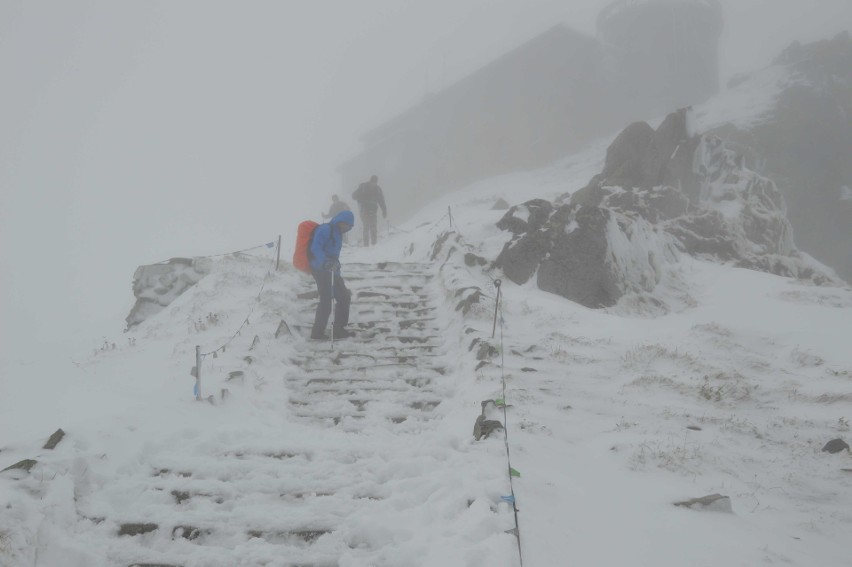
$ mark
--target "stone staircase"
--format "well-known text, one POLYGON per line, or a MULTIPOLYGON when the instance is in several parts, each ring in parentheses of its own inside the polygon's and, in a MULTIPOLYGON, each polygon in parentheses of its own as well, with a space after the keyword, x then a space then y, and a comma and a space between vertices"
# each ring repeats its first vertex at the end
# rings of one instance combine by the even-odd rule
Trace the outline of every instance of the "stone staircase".
MULTIPOLYGON (((306 298, 295 304, 293 341, 296 345, 283 361, 287 436, 280 446, 263 446, 246 442, 246 436, 234 435, 234 439, 199 440, 157 451, 149 464, 152 473, 144 483, 138 474, 114 475, 102 482, 97 490, 77 489, 77 526, 83 544, 107 541, 106 564, 127 567, 209 567, 247 565, 283 566, 390 565, 386 548, 406 535, 376 537, 364 526, 365 518, 381 517, 386 509, 402 517, 430 518, 423 503, 406 496, 410 488, 430 483, 431 470, 468 458, 458 447, 436 445, 423 452, 424 433, 437 429, 444 417, 442 404, 454 395, 453 363, 441 321, 440 291, 431 267, 420 263, 346 264, 344 276, 352 293, 351 324, 356 336, 334 343, 305 339, 317 303, 306 298), (115 502, 126 502, 126 512, 114 517, 115 502), (400 454, 400 438, 408 438, 406 454, 400 454)), ((459 501, 471 503, 461 470, 456 488, 459 501)), ((305 278, 301 297, 310 298, 313 281, 305 278)), ((393 520, 381 529, 393 532, 393 520)))

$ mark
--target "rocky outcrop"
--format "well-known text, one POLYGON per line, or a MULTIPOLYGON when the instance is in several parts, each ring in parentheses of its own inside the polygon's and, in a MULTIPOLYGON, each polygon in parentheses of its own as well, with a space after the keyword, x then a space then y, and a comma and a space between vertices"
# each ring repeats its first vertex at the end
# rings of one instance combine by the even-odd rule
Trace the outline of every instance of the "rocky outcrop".
POLYGON ((729 87, 733 95, 745 97, 765 90, 766 77, 784 76, 784 85, 769 111, 747 125, 728 124, 716 127, 712 133, 738 145, 738 150, 744 157, 746 166, 775 180, 789 208, 788 216, 800 248, 836 270, 841 277, 852 282, 852 248, 849 244, 852 233, 852 202, 848 196, 852 181, 852 84, 852 38, 845 32, 832 39, 807 45, 794 43, 779 56, 772 67, 749 76, 738 77, 729 87))
POLYGON ((799 253, 794 244, 792 227, 787 219, 785 200, 773 181, 746 168, 742 156, 729 149, 720 137, 707 135, 690 135, 688 109, 670 114, 656 131, 644 123, 632 123, 617 137, 608 150, 603 170, 578 192, 563 196, 555 205, 539 198, 511 208, 496 225, 513 234, 495 262, 509 279, 521 285, 535 276, 538 287, 593 308, 613 306, 626 294, 651 294, 681 253, 817 283, 839 283, 833 276, 799 253))
POLYGON ((173 258, 167 262, 150 265, 139 266, 134 273, 133 290, 136 302, 126 319, 128 329, 140 323, 146 319, 158 313, 188 289, 194 285, 210 272, 212 262, 205 258, 173 258))

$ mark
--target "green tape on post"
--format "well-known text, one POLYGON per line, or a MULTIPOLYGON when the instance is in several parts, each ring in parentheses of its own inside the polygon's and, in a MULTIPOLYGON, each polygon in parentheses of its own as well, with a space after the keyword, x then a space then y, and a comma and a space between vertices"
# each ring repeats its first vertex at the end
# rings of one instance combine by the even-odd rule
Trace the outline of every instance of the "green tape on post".
POLYGON ((510 476, 518 478, 521 477, 521 473, 515 469, 511 467, 510 468, 510 476))

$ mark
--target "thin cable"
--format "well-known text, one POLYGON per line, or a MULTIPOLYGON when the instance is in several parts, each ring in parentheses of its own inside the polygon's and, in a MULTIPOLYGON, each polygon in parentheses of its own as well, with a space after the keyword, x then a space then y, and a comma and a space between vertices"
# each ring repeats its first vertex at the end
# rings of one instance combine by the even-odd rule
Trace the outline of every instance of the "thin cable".
POLYGON ((266 283, 270 280, 270 277, 273 272, 272 267, 276 258, 272 258, 266 274, 263 279, 261 287, 256 295, 249 312, 240 326, 227 341, 219 347, 206 353, 201 354, 202 358, 216 353, 220 351, 224 351, 227 346, 238 336, 244 327, 250 323, 250 318, 253 314, 254 310, 259 302, 260 297, 265 288, 266 283))
POLYGON ((518 515, 512 478, 512 471, 510 449, 508 439, 508 423, 506 393, 505 367, 504 360, 504 320, 502 308, 501 293, 500 295, 498 286, 497 303, 499 312, 500 328, 500 340, 501 372, 504 424, 504 441, 506 449, 509 482, 515 523, 515 532, 518 548, 520 566, 523 567, 523 560, 518 515))
MULTIPOLYGON (((275 241, 260 245, 231 252, 225 253, 202 256, 192 256, 193 259, 209 258, 213 258, 227 256, 242 253, 253 250, 261 248, 272 248, 276 245, 275 241)), ((172 260, 170 259, 154 263, 153 265, 166 264, 172 260)))

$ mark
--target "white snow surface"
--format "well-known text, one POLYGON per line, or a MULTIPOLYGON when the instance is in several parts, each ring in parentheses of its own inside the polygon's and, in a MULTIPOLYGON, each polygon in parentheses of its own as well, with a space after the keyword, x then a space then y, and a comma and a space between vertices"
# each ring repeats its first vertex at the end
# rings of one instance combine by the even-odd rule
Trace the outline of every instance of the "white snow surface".
MULTIPOLYGON (((352 404, 312 394, 300 379, 308 367, 332 367, 330 344, 306 341, 295 328, 311 323, 311 301, 295 296, 314 287, 310 278, 287 267, 268 276, 272 257, 236 256, 217 260, 208 276, 138 328, 74 359, 4 367, 0 387, 0 470, 25 458, 39 461, 29 472, 0 472, 0 565, 87 566, 153 563, 182 565, 501 566, 534 565, 638 565, 654 567, 756 565, 847 566, 852 547, 852 456, 820 451, 827 440, 852 437, 852 289, 804 286, 791 279, 704 262, 654 249, 656 238, 650 225, 636 235, 658 260, 621 255, 612 261, 634 262, 652 288, 662 260, 679 275, 682 310, 653 318, 585 308, 534 288, 504 282, 495 339, 491 339, 497 273, 464 264, 464 251, 493 259, 510 236, 494 227, 505 211, 489 210, 498 197, 517 204, 534 197, 551 199, 582 186, 599 168, 604 152, 598 147, 548 168, 485 181, 438 201, 401 227, 383 227, 381 244, 371 249, 346 247, 342 260, 353 291, 392 291, 417 276, 434 308, 436 358, 446 373, 433 375, 429 392, 441 404, 400 424, 386 419, 395 407, 390 397, 367 401, 366 418, 312 419, 300 412, 357 412, 352 404), (505 422, 506 430, 475 442, 471 430, 485 400, 501 398, 509 404, 504 412, 489 405, 486 418, 505 422), (730 496, 732 513, 687 509, 673 503, 716 493, 730 496), (196 402, 192 394, 196 344, 206 353, 226 343, 228 347, 202 363, 202 391, 217 403, 196 402), (458 289, 478 286, 485 296, 465 316, 455 309, 458 289), (478 370, 474 337, 498 347, 498 354, 478 370), (156 523, 151 534, 117 536, 121 524, 156 523), (67 435, 55 450, 39 448, 59 426, 67 435), (455 232, 431 261, 434 241, 451 223, 455 232), (505 532, 516 526, 512 506, 502 498, 515 493, 520 540, 505 532), (274 337, 282 318, 294 328, 294 337, 274 337), (376 263, 388 261, 385 280, 376 280, 376 263), (179 537, 188 526, 201 530, 196 540, 179 537), (226 380, 234 369, 245 372, 242 381, 226 380), (509 466, 521 473, 510 480, 509 466)), ((425 377, 424 362, 415 371, 382 367, 374 361, 390 337, 377 341, 340 341, 334 349, 364 358, 358 375, 370 380, 425 377)), ((354 296, 352 325, 371 317, 365 298, 354 296)))

